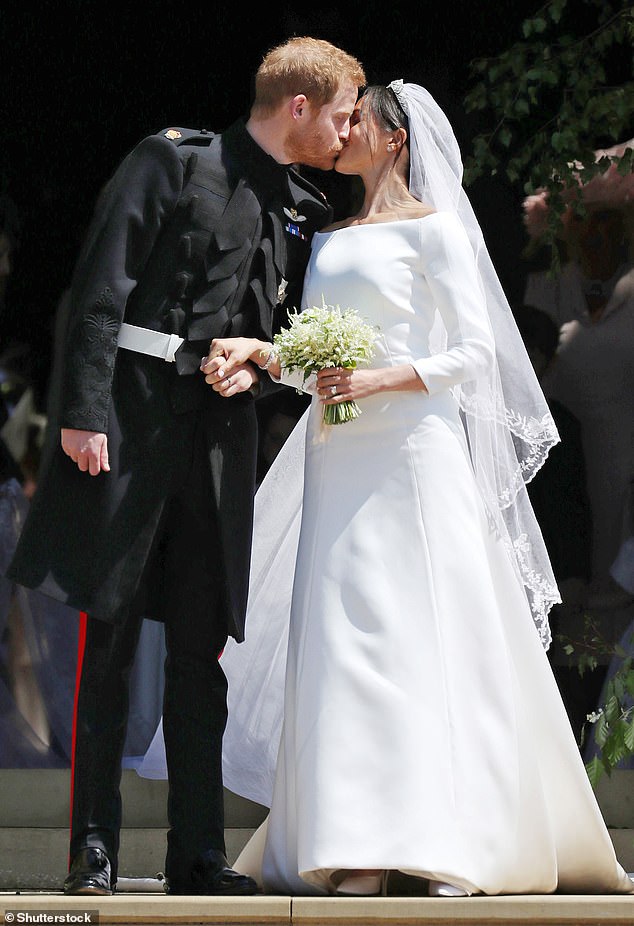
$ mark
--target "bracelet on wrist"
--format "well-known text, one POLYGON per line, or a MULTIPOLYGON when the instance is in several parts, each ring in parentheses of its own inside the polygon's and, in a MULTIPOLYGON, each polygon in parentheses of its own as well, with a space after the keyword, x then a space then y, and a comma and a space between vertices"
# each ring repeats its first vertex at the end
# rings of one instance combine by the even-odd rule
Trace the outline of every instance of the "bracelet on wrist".
MULTIPOLYGON (((266 358, 264 364, 257 364, 260 370, 266 371, 276 359, 276 354, 275 349, 271 346, 266 355, 266 358)), ((263 354, 264 350, 260 353, 263 354)))

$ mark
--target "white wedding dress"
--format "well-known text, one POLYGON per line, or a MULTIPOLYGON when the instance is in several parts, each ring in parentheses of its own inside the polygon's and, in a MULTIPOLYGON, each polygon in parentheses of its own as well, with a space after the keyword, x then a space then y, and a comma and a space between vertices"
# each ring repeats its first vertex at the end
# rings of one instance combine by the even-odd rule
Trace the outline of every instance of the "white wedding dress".
MULTIPOLYGON (((429 391, 385 392, 361 401, 358 420, 325 429, 321 424, 322 405, 315 399, 257 494, 251 595, 245 644, 229 642, 221 660, 229 679, 229 722, 225 739, 225 786, 270 808, 269 816, 234 865, 257 878, 267 891, 301 895, 333 892, 332 872, 342 869, 390 869, 458 885, 468 893, 630 892, 634 887, 618 862, 579 754, 523 589, 506 548, 489 519, 474 478, 460 413, 450 387, 474 375, 491 357, 492 342, 480 303, 471 247, 457 219, 443 212, 416 219, 349 227, 315 236, 303 304, 351 306, 379 330, 374 367, 412 363, 429 391), (448 333, 448 349, 432 356, 428 343, 438 310, 448 333), (300 466, 305 453, 303 498, 300 466)), ((139 774, 161 772, 160 733, 139 774)))

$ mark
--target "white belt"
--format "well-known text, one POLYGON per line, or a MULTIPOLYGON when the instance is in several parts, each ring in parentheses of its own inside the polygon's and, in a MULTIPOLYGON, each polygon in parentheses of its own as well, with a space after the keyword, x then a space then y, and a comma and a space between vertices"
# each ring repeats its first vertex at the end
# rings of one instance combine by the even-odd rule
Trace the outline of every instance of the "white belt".
POLYGON ((176 334, 168 334, 141 327, 136 326, 123 322, 120 328, 118 340, 118 346, 162 359, 168 362, 175 362, 175 352, 185 340, 176 334))

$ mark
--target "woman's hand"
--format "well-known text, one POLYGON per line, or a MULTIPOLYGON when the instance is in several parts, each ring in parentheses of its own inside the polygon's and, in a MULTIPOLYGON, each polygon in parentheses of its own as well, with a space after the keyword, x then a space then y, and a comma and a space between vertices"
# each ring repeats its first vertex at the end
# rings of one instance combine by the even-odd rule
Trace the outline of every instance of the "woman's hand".
POLYGON ((224 375, 230 374, 236 367, 244 365, 258 349, 258 345, 262 343, 253 338, 236 337, 236 338, 213 339, 210 345, 208 357, 202 359, 200 368, 206 375, 207 382, 213 383, 208 377, 218 377, 222 379, 224 375))
MULTIPOLYGON (((250 370, 253 376, 253 382, 246 389, 260 378, 253 366, 262 367, 272 349, 272 344, 253 338, 238 337, 212 340, 208 357, 202 359, 200 370, 205 374, 205 381, 224 395, 229 395, 246 390, 242 388, 232 389, 235 384, 242 385, 246 380, 242 374, 250 370), (222 386, 228 379, 232 380, 226 388, 222 386)), ((271 372, 279 373, 279 364, 275 364, 275 369, 270 365, 271 372)))
POLYGON ((326 368, 317 373, 317 392, 325 405, 329 405, 344 401, 356 400, 370 396, 382 390, 379 377, 381 370, 367 370, 336 368, 326 368))
POLYGON ((208 356, 201 361, 200 369, 205 375, 205 380, 213 389, 224 397, 228 397, 250 390, 259 380, 259 376, 254 366, 250 361, 251 355, 259 355, 259 348, 264 343, 254 339, 240 337, 236 338, 216 339, 212 340, 208 356))
POLYGON ((324 405, 330 405, 340 402, 358 400, 385 391, 427 391, 423 382, 410 364, 403 364, 393 367, 365 369, 325 368, 317 373, 317 392, 324 405))

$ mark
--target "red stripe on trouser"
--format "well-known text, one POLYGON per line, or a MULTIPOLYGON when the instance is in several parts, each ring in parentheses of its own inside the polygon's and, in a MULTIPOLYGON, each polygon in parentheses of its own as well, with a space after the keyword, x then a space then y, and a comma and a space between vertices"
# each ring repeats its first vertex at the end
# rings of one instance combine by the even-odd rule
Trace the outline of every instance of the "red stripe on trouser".
MULTIPOLYGON (((87 626, 87 614, 84 612, 80 612, 79 628, 78 649, 74 698, 71 753, 70 803, 70 835, 72 839, 73 805, 74 795, 75 752, 76 746, 77 715, 80 685, 85 647, 87 626)), ((69 866, 71 860, 69 856, 69 866)))

